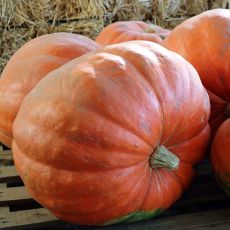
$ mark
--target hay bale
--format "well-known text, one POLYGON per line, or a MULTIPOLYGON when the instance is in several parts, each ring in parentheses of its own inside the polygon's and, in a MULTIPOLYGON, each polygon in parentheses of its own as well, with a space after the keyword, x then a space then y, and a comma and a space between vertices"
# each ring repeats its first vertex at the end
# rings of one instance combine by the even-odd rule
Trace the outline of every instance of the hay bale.
POLYGON ((210 9, 221 8, 230 8, 230 4, 229 0, 211 0, 210 3, 209 9, 210 7, 210 9))
POLYGON ((46 17, 47 17, 51 20, 65 20, 70 21, 68 20, 83 19, 89 19, 96 18, 94 19, 103 18, 104 12, 104 6, 103 1, 99 0, 71 0, 67 1, 59 0, 44 0, 45 2, 45 9, 44 13, 46 17))
POLYGON ((11 56, 13 55, 13 53, 25 43, 31 39, 31 37, 34 37, 33 33, 34 33, 33 29, 30 30, 22 28, 18 28, 16 29, 4 30, 0 30, 0 72, 1 72, 11 56))
POLYGON ((24 44, 30 40, 38 36, 45 34, 57 32, 65 32, 81 34, 93 38, 95 38, 100 31, 103 27, 103 20, 101 19, 96 20, 92 19, 91 20, 87 20, 75 21, 66 23, 62 23, 53 25, 48 25, 39 28, 35 26, 31 26, 30 28, 18 28, 4 29, 0 27, 0 74, 9 59, 13 54, 17 50, 24 44))
POLYGON ((222 7, 223 8, 229 7, 229 0, 69 0, 65 1, 61 0, 0 0, 0 73, 6 63, 13 53, 26 42, 33 38, 44 34, 63 31, 82 34, 94 39, 103 27, 112 22, 124 20, 140 20, 149 21, 167 28, 172 28, 188 18, 209 9, 222 7))
POLYGON ((45 6, 43 1, 39 0, 35 0, 31 1, 27 0, 1 0, 0 3, 0 26, 3 28, 21 27, 25 27, 29 28, 29 27, 37 25, 37 26, 41 25, 42 26, 43 25, 45 20, 43 15, 43 11, 45 6))
POLYGON ((151 11, 152 1, 150 0, 117 0, 119 1, 113 0, 107 0, 109 1, 104 1, 104 9, 105 7, 104 17, 105 25, 117 21, 138 20, 146 20, 150 18, 151 16, 151 11))
POLYGON ((162 0, 160 1, 154 1, 153 8, 152 13, 153 11, 153 19, 154 23, 158 24, 166 28, 172 28, 179 24, 183 21, 190 17, 198 14, 204 11, 208 10, 208 0, 162 0))
POLYGON ((35 26, 39 27, 56 20, 60 20, 69 21, 82 19, 103 18, 104 12, 105 11, 103 1, 99 0, 71 0, 67 1, 59 0, 16 0, 0 0, 0 26, 4 28, 21 27, 26 27, 35 26))
POLYGON ((72 22, 56 24, 55 25, 51 24, 49 25, 47 24, 43 27, 32 26, 29 28, 18 28, 4 29, 0 27, 0 73, 1 73, 6 64, 15 51, 17 50, 24 44, 30 40, 38 36, 45 34, 57 32, 67 32, 81 34, 89 37, 93 39, 96 38, 97 34, 102 30, 104 22, 103 19, 94 20, 96 19, 89 19, 91 20, 72 21, 72 22))
POLYGON ((104 25, 104 23, 103 19, 87 19, 89 20, 72 21, 72 22, 56 24, 57 25, 50 25, 47 31, 48 33, 59 32, 67 32, 80 34, 92 38, 90 39, 95 39, 97 35, 102 29, 104 25))

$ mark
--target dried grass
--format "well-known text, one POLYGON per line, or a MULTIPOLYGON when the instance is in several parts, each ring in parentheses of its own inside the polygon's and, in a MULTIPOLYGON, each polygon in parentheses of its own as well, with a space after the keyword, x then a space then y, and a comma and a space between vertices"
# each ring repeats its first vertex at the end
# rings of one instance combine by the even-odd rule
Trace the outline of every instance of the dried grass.
POLYGON ((159 1, 155 1, 155 3, 153 6, 153 11, 154 13, 153 20, 155 23, 167 28, 172 28, 174 27, 183 21, 190 17, 198 14, 209 9, 208 6, 208 1, 202 0, 163 0, 159 1))
POLYGON ((49 26, 48 31, 49 33, 56 32, 66 32, 75 33, 79 34, 84 35, 91 38, 91 39, 95 39, 98 33, 102 30, 104 21, 101 19, 88 19, 86 20, 74 21, 66 23, 62 23, 55 25, 53 25, 49 26))
POLYGON ((5 29, 3 30, 0 26, 0 72, 1 72, 9 59, 15 51, 19 48, 25 43, 33 38, 44 34, 56 32, 67 32, 80 34, 91 37, 93 40, 103 27, 103 19, 94 20, 96 19, 92 19, 90 20, 72 21, 72 22, 56 24, 54 25, 50 24, 50 25, 46 24, 45 27, 40 27, 32 26, 29 28, 17 28, 5 29))
POLYGON ((230 1, 228 0, 214 0, 210 2, 210 9, 221 8, 230 8, 230 1))
POLYGON ((1 72, 6 63, 14 52, 26 42, 31 39, 43 34, 65 31, 69 32, 82 34, 94 38, 104 26, 104 20, 103 20, 105 8, 102 0, 70 0, 66 1, 60 0, 16 0, 0 0, 0 72, 1 72))
POLYGON ((0 70, 2 70, 9 59, 15 51, 25 43, 31 39, 34 35, 33 34, 33 30, 23 29, 25 28, 18 28, 20 29, 1 30, 0 31, 0 70))
POLYGON ((43 13, 44 7, 45 7, 44 2, 43 0, 35 0, 31 1, 27 0, 0 0, 0 26, 4 28, 21 27, 28 27, 37 25, 44 24, 45 20, 43 13))
POLYGON ((77 0, 79 1, 73 0, 64 1, 62 0, 44 0, 45 2, 45 14, 49 19, 54 20, 60 19, 69 20, 79 19, 94 18, 99 19, 97 18, 102 18, 104 14, 104 6, 103 1, 99 0, 77 0))
POLYGON ((144 20, 153 22, 167 28, 172 28, 184 20, 205 10, 219 7, 226 8, 229 0, 65 0, 67 1, 59 0, 0 0, 0 73, 6 63, 13 53, 27 41, 37 36, 48 33, 65 31, 75 33, 83 34, 94 39, 104 26, 115 21, 128 20, 144 20))
POLYGON ((145 20, 151 17, 151 11, 152 1, 148 0, 109 0, 104 2, 105 10, 104 15, 104 19, 106 25, 115 21, 138 20, 145 20))

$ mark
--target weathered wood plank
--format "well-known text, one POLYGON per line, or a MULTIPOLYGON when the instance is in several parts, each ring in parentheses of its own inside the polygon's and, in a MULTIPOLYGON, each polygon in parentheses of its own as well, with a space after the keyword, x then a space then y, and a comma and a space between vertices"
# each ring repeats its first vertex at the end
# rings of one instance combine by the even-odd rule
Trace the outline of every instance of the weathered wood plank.
POLYGON ((2 146, 0 146, 0 158, 3 157, 5 157, 7 155, 13 157, 12 155, 12 151, 10 150, 3 150, 2 146))
POLYGON ((0 145, 0 157, 2 153, 3 154, 8 154, 12 155, 12 150, 10 149, 3 149, 2 145, 1 147, 0 145))
MULTIPOLYGON (((7 206, 3 207, 0 207, 0 213, 8 213, 9 211, 9 207, 7 206)), ((0 183, 0 190, 4 188, 7 188, 7 185, 4 183, 0 183)))
POLYGON ((3 183, 1 182, 6 182, 10 180, 14 180, 18 178, 19 176, 16 170, 15 166, 1 166, 0 169, 0 182, 3 183))
POLYGON ((229 230, 230 228, 230 223, 216 223, 216 224, 204 226, 192 228, 186 228, 186 230, 229 230))
POLYGON ((0 166, 13 165, 13 156, 11 150, 7 150, 3 151, 2 147, 0 147, 0 166))
MULTIPOLYGON (((187 214, 184 210, 188 207, 193 206, 195 207, 201 203, 207 203, 208 205, 213 201, 224 203, 227 198, 216 184, 212 174, 210 165, 206 164, 200 164, 197 169, 198 178, 194 182, 191 187, 173 207, 168 211, 173 210, 170 214, 167 212, 158 218, 129 224, 123 224, 106 227, 97 228, 97 230, 148 230, 152 229, 163 230, 168 229, 172 230, 185 229, 195 229, 200 230, 213 229, 217 230, 226 229, 230 229, 230 208, 224 208, 219 205, 215 211, 207 211, 208 209, 201 208, 193 209, 187 209, 187 214), (178 209, 180 211, 173 212, 173 211, 178 209)), ((0 166, 0 227, 2 229, 10 229, 15 230, 27 228, 28 229, 37 229, 41 226, 47 227, 49 226, 51 230, 61 226, 68 226, 72 229, 86 229, 84 230, 95 229, 92 227, 82 227, 80 226, 67 224, 59 220, 43 208, 26 210, 22 211, 21 205, 22 206, 28 201, 30 205, 33 200, 24 187, 13 187, 7 188, 7 186, 19 186, 11 183, 19 182, 19 176, 14 166, 0 166), (17 209, 12 209, 12 206, 20 207, 20 211, 9 212, 11 210, 19 210, 17 209), (11 209, 8 208, 11 204, 11 209)), ((9 150, 3 150, 1 145, 0 148, 0 164, 4 158, 6 163, 12 160, 12 152, 9 150)))
POLYGON ((28 193, 25 187, 23 186, 21 187, 17 187, 5 188, 1 188, 0 186, 0 206, 5 206, 7 205, 21 203, 23 201, 32 199, 30 195, 28 193))
POLYGON ((5 207, 0 207, 0 215, 1 217, 1 213, 7 213, 8 215, 9 211, 10 211, 8 206, 3 206, 5 207))
POLYGON ((10 148, 3 144, 1 144, 1 146, 3 150, 3 151, 8 150, 10 150, 10 148))
POLYGON ((0 189, 5 188, 7 187, 6 183, 0 183, 0 189))
POLYGON ((19 226, 34 224, 42 224, 40 223, 48 222, 57 221, 57 218, 52 215, 49 211, 43 208, 36 209, 30 210, 21 211, 11 212, 5 212, 2 210, 6 208, 4 207, 0 207, 0 228, 15 227, 17 229, 16 227, 19 226))
MULTIPOLYGON (((226 208, 228 209, 219 209, 214 211, 198 212, 196 213, 179 215, 167 217, 161 217, 145 221, 135 222, 137 223, 126 224, 114 225, 106 227, 97 228, 97 230, 151 230, 153 229, 162 230, 171 229, 169 230, 192 229, 196 229, 198 228, 203 230, 205 229, 209 229, 209 227, 218 225, 225 224, 225 226, 230 226, 230 218, 229 216, 230 212, 230 208, 226 208)), ((213 228, 211 229, 215 229, 217 228, 213 228)), ((230 228, 226 228, 226 229, 230 229, 230 228)))
POLYGON ((7 147, 0 142, 0 151, 2 151, 11 150, 11 149, 7 147))

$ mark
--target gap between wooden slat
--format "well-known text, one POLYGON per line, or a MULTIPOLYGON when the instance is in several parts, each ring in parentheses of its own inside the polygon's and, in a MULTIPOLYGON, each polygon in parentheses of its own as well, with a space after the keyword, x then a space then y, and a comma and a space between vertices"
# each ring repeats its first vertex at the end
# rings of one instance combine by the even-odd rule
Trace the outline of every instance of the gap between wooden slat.
POLYGON ((6 181, 14 179, 18 177, 19 177, 19 176, 16 170, 15 166, 1 166, 0 169, 0 182, 8 182, 6 181))
POLYGON ((10 150, 3 150, 1 146, 0 149, 0 157, 4 156, 3 157, 6 155, 11 155, 9 156, 14 157, 12 155, 12 151, 10 150))
POLYGON ((8 155, 12 157, 13 158, 12 154, 12 150, 3 150, 3 148, 4 147, 0 146, 0 160, 2 156, 3 157, 6 155, 8 155))
POLYGON ((32 199, 30 195, 28 193, 25 187, 23 186, 21 187, 16 187, 4 188, 0 188, 0 206, 10 205, 11 204, 15 204, 24 200, 32 199))

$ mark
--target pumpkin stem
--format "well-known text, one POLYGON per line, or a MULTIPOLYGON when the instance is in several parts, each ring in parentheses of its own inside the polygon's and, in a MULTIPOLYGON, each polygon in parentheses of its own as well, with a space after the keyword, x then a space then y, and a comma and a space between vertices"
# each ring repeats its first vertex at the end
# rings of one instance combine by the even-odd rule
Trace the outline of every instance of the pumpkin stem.
POLYGON ((179 163, 179 159, 176 155, 171 152, 166 148, 164 146, 160 146, 151 154, 149 163, 150 163, 151 168, 159 168, 161 167, 166 168, 171 170, 175 170, 178 169, 179 163))
POLYGON ((145 32, 148 33, 156 33, 155 29, 150 27, 149 26, 146 30, 145 28, 145 32))
POLYGON ((156 33, 157 31, 157 26, 153 24, 149 23, 148 26, 147 30, 146 28, 145 31, 147 33, 156 33))
POLYGON ((230 103, 228 103, 225 108, 225 110, 224 114, 226 118, 229 118, 230 116, 230 103))

